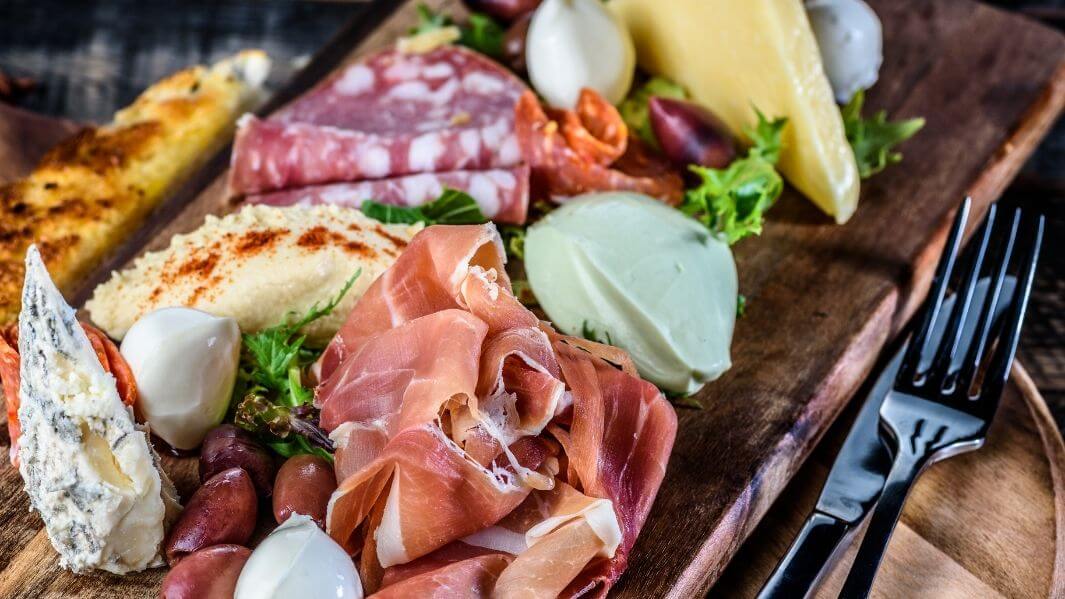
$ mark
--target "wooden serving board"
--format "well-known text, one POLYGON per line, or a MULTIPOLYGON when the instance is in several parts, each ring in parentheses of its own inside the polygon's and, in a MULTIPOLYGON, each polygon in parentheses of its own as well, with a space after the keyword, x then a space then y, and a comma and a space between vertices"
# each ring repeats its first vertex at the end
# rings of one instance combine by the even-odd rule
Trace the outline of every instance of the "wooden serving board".
MULTIPOLYGON (((616 593, 621 597, 700 596, 713 584, 872 368, 882 348, 909 319, 925 292, 953 210, 964 195, 973 195, 975 212, 981 215, 1018 170, 1065 104, 1065 38, 1033 22, 966 0, 870 0, 884 24, 885 59, 878 84, 868 96, 869 110, 885 108, 893 118, 926 117, 926 129, 904 145, 905 161, 866 183, 858 212, 846 226, 836 226, 790 189, 772 211, 764 235, 743 241, 735 248, 742 290, 749 305, 735 332, 732 370, 701 393, 706 410, 681 410, 677 441, 665 481, 616 593)), ((159 571, 119 579, 104 575, 76 577, 57 571, 55 555, 28 505, 17 472, 4 464, 0 474, 0 596, 91 593, 95 595, 150 596, 158 591, 159 571)), ((145 248, 163 248, 173 234, 197 228, 205 214, 232 211, 220 177, 194 198, 188 190, 162 208, 107 267, 120 265, 145 248)), ((386 45, 414 22, 414 2, 407 2, 370 35, 362 35, 372 22, 351 25, 299 78, 284 98, 324 75, 329 67, 386 45)), ((191 462, 167 461, 187 481, 191 462)), ((393 3, 379 2, 378 15, 385 16, 393 3)), ((81 300, 106 267, 77 294, 81 300)))

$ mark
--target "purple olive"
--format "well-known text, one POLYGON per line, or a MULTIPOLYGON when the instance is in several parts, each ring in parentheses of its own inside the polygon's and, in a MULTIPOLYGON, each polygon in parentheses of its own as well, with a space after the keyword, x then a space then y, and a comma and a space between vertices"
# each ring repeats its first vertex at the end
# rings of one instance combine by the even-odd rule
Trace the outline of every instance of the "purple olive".
POLYGON ((215 544, 246 544, 253 534, 257 520, 257 510, 258 502, 250 476, 240 468, 230 468, 219 473, 211 478, 193 494, 166 539, 165 551, 168 562, 173 565, 192 553, 215 544))
POLYGON ((169 571, 163 581, 159 596, 163 599, 219 599, 232 597, 241 571, 251 554, 251 550, 242 546, 230 544, 212 546, 195 552, 183 559, 169 571))
POLYGON ((511 22, 522 16, 535 10, 542 0, 463 0, 467 7, 472 11, 483 13, 505 22, 511 22))
POLYGON ((503 43, 503 60, 508 67, 518 74, 524 74, 526 70, 525 48, 527 34, 533 13, 528 13, 518 18, 506 31, 503 43))
POLYGON ((649 102, 649 119, 656 138, 665 156, 682 167, 692 164, 715 168, 723 168, 732 162, 736 155, 735 144, 723 122, 708 110, 692 102, 653 96, 649 102))
POLYGON ((277 469, 273 457, 249 432, 229 424, 224 424, 210 431, 204 439, 201 449, 199 464, 199 472, 201 484, 219 472, 234 467, 242 468, 249 474, 260 497, 270 498, 277 469))
POLYGON ((332 465, 321 457, 310 455, 297 455, 287 460, 279 470, 276 480, 273 498, 273 510, 275 519, 279 524, 285 522, 293 512, 309 516, 324 530, 328 501, 338 485, 332 465))

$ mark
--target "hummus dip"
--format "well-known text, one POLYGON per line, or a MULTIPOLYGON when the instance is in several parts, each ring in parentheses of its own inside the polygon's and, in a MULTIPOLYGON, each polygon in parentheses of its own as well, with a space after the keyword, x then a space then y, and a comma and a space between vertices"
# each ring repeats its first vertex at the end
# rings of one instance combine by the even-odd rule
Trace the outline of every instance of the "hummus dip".
POLYGON ((370 284, 393 263, 421 225, 387 225, 366 217, 359 210, 328 205, 309 207, 275 207, 252 205, 222 218, 208 216, 204 225, 189 234, 175 236, 166 250, 148 253, 136 260, 130 268, 112 273, 111 279, 97 287, 86 306, 92 321, 114 339, 122 339, 133 324, 144 315, 159 308, 181 306, 194 308, 221 317, 233 317, 243 332, 254 332, 280 323, 291 313, 301 317, 316 303, 325 304, 340 291, 348 279, 361 269, 361 274, 334 311, 304 328, 309 345, 324 345, 334 335, 370 284))

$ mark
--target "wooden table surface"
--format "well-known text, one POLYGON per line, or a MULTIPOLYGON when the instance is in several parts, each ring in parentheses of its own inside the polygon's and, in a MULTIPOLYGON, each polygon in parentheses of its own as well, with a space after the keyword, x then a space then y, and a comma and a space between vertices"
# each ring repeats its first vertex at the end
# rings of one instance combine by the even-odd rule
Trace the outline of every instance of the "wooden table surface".
MULTIPOLYGON (((940 119, 930 121, 931 127, 938 127, 937 135, 942 137, 932 139, 956 140, 958 144, 966 140, 966 149, 972 150, 1002 141, 1007 144, 1004 153, 986 158, 961 154, 946 154, 934 142, 931 147, 936 149, 929 155, 935 157, 937 164, 923 164, 920 155, 916 159, 911 156, 909 179, 903 178, 895 171, 894 179, 881 179, 880 184, 874 183, 872 195, 877 203, 889 202, 891 192, 904 194, 908 197, 919 197, 923 194, 930 201, 937 202, 935 217, 927 213, 920 217, 916 214, 904 215, 907 222, 918 228, 925 226, 930 222, 937 228, 946 222, 949 211, 950 200, 927 195, 931 185, 938 185, 944 194, 953 195, 961 192, 963 188, 978 192, 984 203, 1000 192, 1002 187, 1020 165, 1015 156, 1026 154, 1050 122, 1040 121, 1032 127, 1014 131, 1003 130, 1004 123, 996 121, 996 110, 1010 112, 1008 125, 1012 127, 1017 124, 1012 120, 1020 117, 1020 112, 1013 113, 1017 106, 1027 106, 1026 102, 1038 102, 1039 89, 1024 90, 1020 83, 1029 79, 1034 82, 1037 77, 1047 77, 1049 73, 1039 70, 1041 55, 1034 49, 1042 47, 1044 52, 1057 52, 1058 48, 1049 37, 1039 34, 1027 40, 1034 54, 1022 53, 1011 55, 1005 45, 1002 52, 974 55, 966 53, 976 48, 967 44, 974 38, 965 32, 987 34, 998 43, 1005 43, 1013 32, 1008 30, 988 31, 985 26, 997 23, 990 13, 980 10, 964 10, 970 6, 962 2, 935 2, 936 9, 928 12, 938 18, 947 18, 939 30, 939 24, 929 30, 926 23, 922 23, 920 11, 906 11, 904 7, 882 1, 876 3, 878 10, 893 13, 893 18, 902 20, 894 22, 896 26, 905 25, 905 34, 911 37, 911 42, 928 42, 929 38, 924 36, 937 36, 931 46, 943 53, 944 60, 940 61, 938 54, 928 68, 934 68, 941 77, 947 74, 947 80, 956 75, 956 71, 971 71, 970 60, 982 61, 982 68, 992 71, 994 76, 1011 77, 1020 77, 1004 88, 993 92, 986 90, 975 104, 966 104, 966 98, 951 98, 959 112, 974 120, 968 121, 968 128, 960 128, 961 123, 952 122, 945 111, 940 119), (948 165, 945 173, 936 170, 940 161, 948 165), (927 180, 934 172, 938 178, 933 181, 927 180), (977 107, 985 112, 973 112, 977 107), (1001 135, 1006 135, 1005 139, 1000 139, 1001 135), (956 171, 950 172, 952 166, 956 171), (976 181, 971 180, 976 175, 976 181)), ((884 342, 884 335, 889 335, 912 311, 913 305, 912 298, 895 296, 886 298, 877 291, 865 298, 873 303, 880 302, 880 307, 870 313, 868 305, 846 306, 838 305, 833 309, 838 311, 832 318, 845 317, 853 310, 856 317, 861 313, 867 317, 872 316, 870 323, 847 340, 848 347, 861 352, 861 360, 846 365, 842 371, 831 367, 829 372, 818 371, 815 363, 803 370, 803 374, 818 382, 812 387, 800 386, 790 391, 800 396, 798 401, 829 401, 829 399, 820 399, 820 394, 831 393, 831 397, 844 397, 857 387, 863 375, 872 365, 871 359, 875 357, 875 351, 871 357, 869 349, 884 342), (802 396, 806 393, 814 394, 809 396, 802 396), (902 305, 895 305, 898 300, 902 305), (866 342, 874 345, 865 346, 866 342)), ((796 244, 809 235, 809 231, 816 221, 812 210, 798 199, 786 199, 771 217, 770 228, 760 247, 751 244, 749 249, 741 248, 739 258, 741 264, 765 264, 766 257, 761 252, 779 252, 790 247, 797 265, 808 262, 816 265, 834 243, 844 243, 843 237, 837 240, 832 232, 817 235, 816 241, 825 245, 802 250, 796 244)), ((679 494, 664 492, 656 506, 658 517, 653 516, 634 557, 634 570, 639 576, 630 576, 622 580, 622 590, 634 596, 656 596, 664 591, 664 586, 650 577, 651 572, 667 573, 659 567, 665 563, 660 561, 667 556, 661 552, 667 547, 661 542, 673 527, 662 515, 662 509, 670 510, 679 494), (656 548, 652 551, 639 552, 649 543, 656 548)), ((882 256, 878 259, 871 255, 862 259, 866 267, 871 264, 878 269, 869 273, 857 268, 858 264, 835 266, 837 276, 863 277, 869 282, 885 277, 897 279, 905 270, 919 279, 911 282, 916 288, 927 282, 920 280, 924 275, 915 275, 912 271, 924 272, 932 248, 923 242, 914 247, 912 242, 889 228, 875 226, 877 234, 887 236, 895 240, 891 257, 882 256), (910 260, 916 256, 920 262, 916 270, 910 260), (896 258, 903 262, 891 262, 896 258)), ((740 540, 746 537, 781 486, 782 480, 774 478, 768 480, 759 480, 754 489, 754 495, 742 499, 738 505, 742 513, 737 513, 738 520, 724 529, 726 535, 716 543, 712 540, 705 545, 713 554, 697 558, 706 562, 707 567, 719 567, 736 548, 740 540), (765 497, 757 496, 763 491, 767 492, 765 497)), ((790 297, 794 301, 798 299, 793 292, 800 292, 804 289, 799 282, 788 276, 786 271, 774 270, 775 276, 784 276, 786 280, 776 282, 766 277, 764 269, 747 271, 749 279, 744 282, 747 287, 762 291, 763 304, 754 303, 754 314, 740 324, 741 328, 755 326, 759 323, 767 324, 765 313, 758 317, 758 311, 773 310, 775 305, 790 297), (786 286, 797 284, 798 288, 788 291, 786 286), (749 280, 752 273, 756 280, 749 280), (788 292, 781 296, 780 291, 788 292)), ((883 105, 893 108, 901 107, 905 110, 917 110, 934 111, 936 98, 934 90, 920 90, 920 80, 910 80, 911 87, 902 86, 902 78, 894 78, 894 84, 887 78, 888 87, 875 90, 871 100, 877 105, 883 105)), ((738 401, 744 378, 758 376, 757 368, 764 368, 782 359, 783 355, 762 355, 760 361, 752 361, 755 356, 747 356, 745 368, 737 359, 738 370, 729 374, 734 383, 730 386, 726 383, 716 388, 726 397, 733 397, 733 401, 738 401)), ((813 432, 808 431, 795 441, 796 445, 788 450, 802 456, 817 439, 819 428, 834 417, 837 406, 818 416, 819 422, 807 422, 806 425, 814 427, 813 432)), ((711 482, 709 488, 732 485, 726 471, 702 472, 699 478, 689 478, 682 481, 666 482, 675 489, 682 483, 690 488, 704 486, 708 483, 703 477, 709 477, 711 482)), ((708 505, 687 504, 689 514, 698 513, 705 519, 694 523, 701 526, 708 521, 721 523, 713 518, 720 517, 722 506, 711 491, 705 500, 708 505)), ((44 588, 59 589, 72 587, 62 586, 61 579, 51 580, 45 572, 35 570, 33 560, 28 559, 17 561, 24 566, 20 571, 29 574, 33 574, 45 584, 44 588)), ((686 432, 682 424, 682 432, 691 435, 711 435, 728 443, 743 442, 739 439, 731 439, 726 431, 703 427, 696 427, 690 422, 686 432)), ((929 56, 911 52, 892 67, 890 61, 885 69, 900 69, 903 73, 916 67, 906 61, 923 61, 929 56)), ((774 477, 780 476, 787 477, 792 466, 797 465, 793 458, 778 457, 779 464, 766 471, 774 477)), ((886 217, 881 212, 887 208, 883 206, 877 209, 873 203, 866 211, 865 229, 877 222, 886 222, 886 217), (867 219, 875 217, 872 221, 867 219)), ((681 452, 673 457, 678 466, 670 466, 675 479, 677 468, 682 468, 694 460, 702 464, 705 460, 694 455, 685 455, 681 445, 681 452)), ((741 407, 738 403, 727 405, 716 405, 714 409, 718 416, 732 412, 731 419, 725 419, 733 422, 741 407)), ((698 580, 690 580, 672 588, 675 592, 686 594, 701 587, 703 583, 698 580)), ((746 594, 750 591, 752 578, 748 575, 747 582, 737 582, 735 588, 737 593, 746 594)), ((685 575, 674 569, 668 576, 670 585, 676 584, 675 577, 680 576, 682 580, 685 575)), ((785 389, 767 389, 781 400, 788 396, 785 389)), ((816 493, 816 485, 808 481, 804 493, 816 493)), ((1052 101, 1054 107, 1060 107, 1061 97, 1054 95, 1052 101)), ((748 353, 756 348, 746 343, 741 349, 748 353)), ((830 283, 845 288, 841 280, 830 279, 830 283)), ((980 589, 993 591, 999 588, 988 584, 980 589)), ((687 420, 706 420, 706 418, 687 415, 687 420)), ((764 422, 765 426, 773 426, 774 420, 768 417, 764 422)), ((733 446, 730 452, 751 450, 733 446)), ((13 572, 6 572, 3 577, 8 583, 13 572)), ((727 577, 719 589, 729 589, 727 577)), ((913 209, 928 209, 928 205, 922 204, 913 209)), ((779 506, 771 518, 782 512, 779 506)), ((697 444, 691 447, 700 447, 696 439, 688 439, 697 444)), ((830 314, 826 311, 821 318, 829 318, 830 314)), ((0 57, 0 69, 6 66, 0 57)), ((954 85, 961 85, 964 80, 957 80, 954 85)), ((782 531, 787 528, 782 526, 773 530, 782 531)), ((755 293, 753 299, 757 302, 759 293, 755 293)), ((826 339, 808 341, 823 343, 826 339)), ((672 544, 678 539, 668 537, 672 544)), ((725 518, 734 517, 729 511, 725 518)), ((778 537, 777 544, 781 543, 783 539, 778 537)), ((841 360, 847 356, 835 356, 841 360)), ((712 576, 716 577, 719 572, 715 571, 712 576)), ((749 334, 746 339, 754 339, 749 334)), ((918 50, 911 46, 910 51, 918 50)), ((812 355, 819 356, 816 350, 812 355)), ((1050 72, 1054 71, 1052 62, 1050 72)), ((768 432, 762 427, 762 433, 768 432)), ((711 446, 716 441, 711 439, 711 446)), ((748 560, 741 560, 742 565, 748 560)), ((748 382, 754 378, 746 378, 748 382)), ((760 563, 766 562, 764 557, 760 563)))

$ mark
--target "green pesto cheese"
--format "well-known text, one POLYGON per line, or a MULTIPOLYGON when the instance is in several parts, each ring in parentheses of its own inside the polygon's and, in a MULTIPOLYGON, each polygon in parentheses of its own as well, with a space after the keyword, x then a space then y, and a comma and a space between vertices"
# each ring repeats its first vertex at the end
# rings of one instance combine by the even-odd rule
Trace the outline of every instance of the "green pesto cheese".
POLYGON ((668 391, 692 393, 730 368, 730 346, 736 317, 738 284, 735 264, 729 247, 694 220, 647 196, 626 191, 586 194, 569 200, 528 229, 525 244, 525 264, 530 284, 542 308, 560 331, 573 336, 592 331, 597 339, 628 350, 643 377, 668 391))

